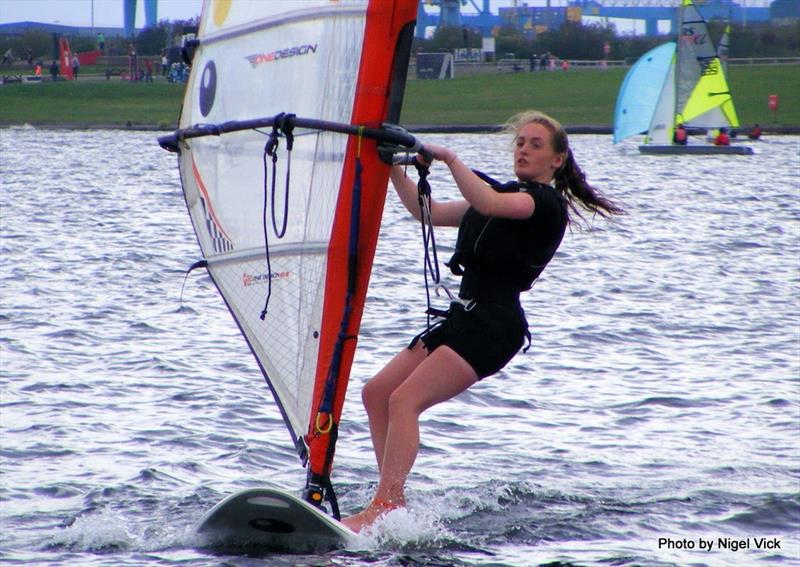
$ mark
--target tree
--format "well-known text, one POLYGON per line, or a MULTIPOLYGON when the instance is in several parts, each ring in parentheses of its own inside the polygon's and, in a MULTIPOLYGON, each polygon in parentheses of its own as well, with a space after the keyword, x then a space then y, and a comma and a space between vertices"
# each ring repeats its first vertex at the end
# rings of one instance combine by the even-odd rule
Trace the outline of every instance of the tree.
POLYGON ((158 24, 144 28, 136 37, 136 44, 137 53, 141 55, 158 55, 166 48, 169 35, 168 30, 170 24, 166 21, 161 21, 158 24))
POLYGON ((674 41, 676 38, 666 38, 663 36, 652 37, 642 36, 629 36, 631 37, 621 38, 617 37, 612 44, 612 59, 626 60, 630 65, 634 62, 642 55, 651 49, 668 41, 674 41))
MULTIPOLYGON (((576 60, 600 60, 603 56, 603 45, 607 40, 611 46, 611 59, 623 59, 633 62, 647 51, 668 41, 676 41, 676 35, 640 36, 617 36, 615 26, 585 25, 567 21, 560 28, 541 33, 532 38, 526 37, 520 29, 510 25, 500 28, 496 35, 496 51, 499 58, 510 56, 526 60, 531 55, 549 52, 560 58, 576 60)), ((733 58, 789 56, 800 57, 800 26, 771 21, 750 23, 746 27, 739 24, 732 24, 729 55, 733 58)), ((414 51, 450 51, 462 47, 479 47, 482 41, 478 32, 458 27, 439 28, 432 39, 414 41, 414 51)), ((709 28, 712 39, 716 42, 721 37, 727 22, 717 19, 709 21, 709 28)))
POLYGON ((141 55, 159 55, 166 49, 171 46, 176 45, 180 46, 180 39, 184 33, 191 31, 195 31, 199 23, 198 17, 186 20, 165 20, 159 21, 156 25, 147 27, 140 31, 136 37, 135 42, 137 52, 141 55))
POLYGON ((537 52, 543 52, 548 51, 560 58, 566 59, 589 60, 600 60, 604 55, 603 46, 606 41, 610 42, 614 39, 613 31, 598 24, 586 26, 575 22, 567 22, 558 29, 546 32, 540 35, 534 40, 537 48, 537 52))
POLYGON ((523 33, 518 28, 511 26, 503 26, 498 32, 496 38, 496 53, 498 58, 513 57, 520 59, 528 59, 533 52, 533 46, 531 41, 523 35, 523 33))
POLYGON ((473 30, 464 27, 452 26, 437 28, 432 38, 425 42, 425 50, 430 51, 452 51, 455 49, 468 47, 477 48, 481 47, 482 42, 480 34, 473 30))

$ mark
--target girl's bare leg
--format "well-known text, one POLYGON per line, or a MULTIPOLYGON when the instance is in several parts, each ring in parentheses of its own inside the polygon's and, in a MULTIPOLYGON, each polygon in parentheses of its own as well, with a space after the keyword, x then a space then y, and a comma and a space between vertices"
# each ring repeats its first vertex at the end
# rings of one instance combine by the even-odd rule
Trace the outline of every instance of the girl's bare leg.
POLYGON ((422 341, 418 341, 413 350, 405 349, 399 353, 365 385, 362 391, 362 399, 368 415, 371 437, 379 471, 382 466, 386 438, 389 422, 389 399, 392 394, 411 374, 425 359, 427 352, 424 348, 422 341))
POLYGON ((406 379, 400 382, 388 397, 388 418, 385 436, 383 440, 383 458, 380 465, 380 481, 373 502, 363 511, 342 521, 354 531, 359 531, 376 520, 382 513, 405 504, 404 484, 418 453, 419 445, 419 427, 418 420, 421 413, 432 406, 452 398, 468 388, 478 380, 473 368, 460 356, 447 346, 438 348, 420 363, 406 379))

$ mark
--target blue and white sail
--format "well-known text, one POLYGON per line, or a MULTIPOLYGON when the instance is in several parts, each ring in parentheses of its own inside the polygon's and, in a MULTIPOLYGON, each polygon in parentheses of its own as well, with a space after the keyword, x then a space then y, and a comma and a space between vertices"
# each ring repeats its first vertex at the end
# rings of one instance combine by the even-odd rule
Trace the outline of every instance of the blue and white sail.
MULTIPOLYGON (((670 67, 674 65, 676 44, 672 42, 657 47, 644 54, 628 72, 620 89, 616 104, 614 119, 614 133, 613 140, 615 144, 631 136, 648 132, 664 88, 669 85, 670 67)), ((671 118, 673 107, 670 100, 669 113, 671 118)))

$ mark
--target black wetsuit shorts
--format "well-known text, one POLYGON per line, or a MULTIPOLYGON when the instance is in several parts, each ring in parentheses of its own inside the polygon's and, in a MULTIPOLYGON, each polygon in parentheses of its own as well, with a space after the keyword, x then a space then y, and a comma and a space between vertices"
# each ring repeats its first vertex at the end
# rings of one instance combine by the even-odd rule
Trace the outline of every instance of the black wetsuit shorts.
POLYGON ((475 302, 465 307, 461 302, 453 302, 445 318, 414 338, 408 348, 412 348, 421 339, 429 354, 442 345, 448 346, 470 364, 480 379, 490 376, 503 368, 524 345, 526 336, 529 342, 528 324, 523 310, 518 304, 512 305, 484 302, 475 302))

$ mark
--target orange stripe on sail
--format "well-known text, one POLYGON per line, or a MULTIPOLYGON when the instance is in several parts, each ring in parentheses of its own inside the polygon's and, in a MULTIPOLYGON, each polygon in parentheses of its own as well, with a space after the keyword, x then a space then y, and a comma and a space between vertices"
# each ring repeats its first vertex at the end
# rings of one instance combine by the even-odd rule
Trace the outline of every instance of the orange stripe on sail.
POLYGON ((226 233, 215 212, 209 195, 196 164, 193 154, 192 157, 192 169, 195 180, 200 191, 203 196, 207 206, 207 209, 217 227, 220 231, 228 240, 232 242, 230 236, 226 233))
MULTIPOLYGON (((389 166, 381 161, 376 150, 376 142, 352 137, 348 142, 331 238, 328 248, 328 263, 318 362, 309 431, 306 439, 309 449, 311 472, 323 476, 330 474, 329 455, 341 414, 351 367, 356 348, 356 337, 359 329, 379 231, 389 174, 389 166), (356 288, 340 364, 338 380, 331 415, 320 415, 319 420, 325 427, 317 427, 317 416, 346 303, 347 281, 348 255, 356 152, 359 142, 361 146, 361 159, 363 166, 361 208, 359 223, 359 237, 356 267, 356 288)), ((390 104, 392 70, 397 42, 402 29, 416 18, 417 0, 402 0, 394 2, 372 0, 368 6, 366 27, 351 123, 377 127, 386 120, 390 104)))

